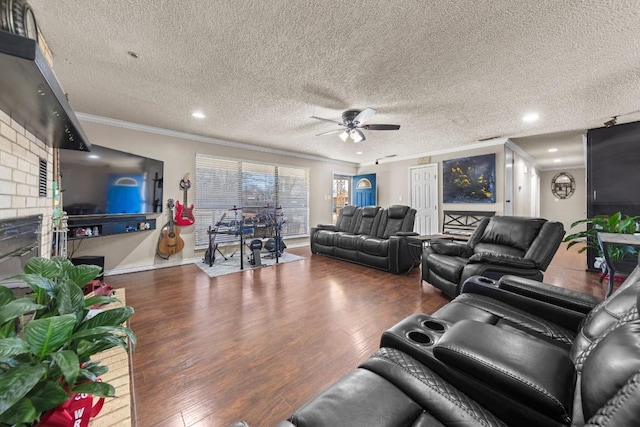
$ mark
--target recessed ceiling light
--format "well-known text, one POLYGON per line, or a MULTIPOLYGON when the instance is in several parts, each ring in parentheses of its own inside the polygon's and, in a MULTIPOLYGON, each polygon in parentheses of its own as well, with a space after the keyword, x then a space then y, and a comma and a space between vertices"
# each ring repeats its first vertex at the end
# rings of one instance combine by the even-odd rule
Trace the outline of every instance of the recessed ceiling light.
POLYGON ((563 160, 559 159, 554 159, 553 162, 555 163, 559 163, 563 160))
POLYGON ((93 159, 98 159, 99 157, 99 156, 95 154, 92 154, 88 155, 88 158, 93 159))
POLYGON ((356 152, 357 155, 361 155, 364 153, 361 151, 356 152))
POLYGON ((538 120, 539 118, 539 114, 537 113, 528 113, 522 117, 522 120, 525 122, 534 122, 538 120))
POLYGON ((193 117, 195 118, 202 119, 206 117, 201 111, 194 111, 192 114, 193 117))
POLYGON ((549 153, 553 153, 558 151, 558 148, 552 148, 548 149, 548 151, 549 153))

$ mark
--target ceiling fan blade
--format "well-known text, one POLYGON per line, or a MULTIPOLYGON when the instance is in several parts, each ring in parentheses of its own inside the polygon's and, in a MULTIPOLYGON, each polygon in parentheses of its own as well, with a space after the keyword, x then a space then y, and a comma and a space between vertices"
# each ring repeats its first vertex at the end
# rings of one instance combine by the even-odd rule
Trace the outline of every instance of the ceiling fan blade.
POLYGON ((365 121, 376 113, 376 110, 375 110, 371 108, 366 108, 363 110, 354 117, 353 122, 357 124, 361 123, 365 121))
POLYGON ((359 128, 370 130, 396 130, 400 129, 400 125, 380 124, 371 124, 367 125, 359 126, 359 128))
POLYGON ((339 132, 343 132, 345 130, 343 129, 336 129, 329 131, 318 134, 315 136, 320 136, 330 134, 339 132))
POLYGON ((327 119, 315 116, 312 116, 310 117, 318 120, 325 121, 338 124, 342 126, 344 126, 345 125, 341 122, 335 121, 336 120, 327 119))

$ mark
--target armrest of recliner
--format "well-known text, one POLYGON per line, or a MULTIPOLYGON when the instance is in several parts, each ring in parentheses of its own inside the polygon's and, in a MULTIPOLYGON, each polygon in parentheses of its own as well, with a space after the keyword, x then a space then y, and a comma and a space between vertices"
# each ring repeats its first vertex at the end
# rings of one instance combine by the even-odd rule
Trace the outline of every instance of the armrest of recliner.
POLYGON ((510 305, 516 308, 533 314, 575 332, 578 330, 580 324, 585 317, 585 313, 561 305, 557 305, 536 298, 505 290, 498 287, 494 284, 488 284, 476 279, 483 276, 472 276, 463 283, 460 290, 460 294, 470 293, 483 295, 492 298, 510 305))
POLYGON ((416 232, 405 232, 399 231, 401 232, 396 232, 395 235, 396 236, 402 237, 417 236, 420 234, 416 232))
POLYGON ((430 248, 436 253, 444 255, 456 256, 465 257, 470 257, 473 253, 472 249, 464 242, 460 242, 454 241, 447 239, 435 239, 431 241, 430 248))
POLYGON ((564 307, 586 314, 602 301, 599 298, 572 290, 516 276, 506 275, 498 280, 497 286, 501 289, 539 300, 544 301, 557 306, 564 307))
POLYGON ((516 268, 520 268, 531 269, 536 268, 536 264, 531 260, 516 256, 506 254, 490 253, 476 253, 469 258, 469 263, 484 263, 498 265, 508 266, 516 268))
POLYGON ((567 351, 549 343, 489 324, 468 320, 462 320, 452 325, 435 346, 433 352, 436 359, 448 366, 469 376, 470 381, 478 381, 490 387, 495 391, 562 422, 570 421, 574 383, 574 366, 567 351))
POLYGON ((330 224, 319 224, 314 228, 322 230, 338 231, 338 229, 336 225, 330 224))

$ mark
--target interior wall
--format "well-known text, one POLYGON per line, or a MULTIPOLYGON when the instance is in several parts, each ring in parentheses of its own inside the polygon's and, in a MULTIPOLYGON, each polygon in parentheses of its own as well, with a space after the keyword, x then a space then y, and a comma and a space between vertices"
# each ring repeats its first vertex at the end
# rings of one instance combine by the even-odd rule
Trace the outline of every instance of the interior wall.
POLYGON ((378 165, 365 165, 359 168, 358 174, 364 174, 375 173, 376 175, 378 190, 377 197, 379 206, 386 207, 397 204, 404 205, 409 205, 409 167, 418 165, 418 159, 410 159, 412 160, 398 161, 394 162, 381 160, 378 165))
POLYGON ((574 221, 586 218, 586 168, 577 168, 563 171, 574 176, 576 187, 574 194, 570 197, 566 199, 558 199, 552 194, 551 187, 552 180, 554 176, 562 171, 558 170, 548 171, 541 172, 540 207, 541 217, 562 222, 568 234, 584 230, 586 225, 582 224, 573 229, 569 228, 574 221))
POLYGON ((471 157, 479 155, 496 153, 496 203, 470 203, 444 204, 442 194, 442 181, 439 182, 439 223, 442 224, 443 210, 450 210, 496 211, 496 215, 501 215, 503 211, 504 199, 504 150, 503 145, 496 145, 487 147, 439 155, 430 157, 428 162, 420 164, 420 159, 415 159, 399 161, 391 161, 381 160, 378 165, 365 165, 359 168, 358 174, 376 173, 378 185, 378 205, 385 207, 395 204, 409 204, 410 197, 409 180, 409 168, 422 164, 435 163, 439 164, 439 178, 442 179, 442 161, 463 157, 471 157))
MULTIPOLYGON (((168 221, 166 202, 169 197, 181 201, 183 196, 179 183, 185 173, 189 173, 191 177, 195 177, 195 157, 196 153, 274 164, 304 167, 310 169, 309 180, 310 184, 309 199, 309 224, 332 223, 331 206, 331 198, 325 197, 331 182, 333 171, 337 170, 355 174, 356 166, 349 163, 314 160, 219 145, 171 136, 86 121, 82 121, 82 126, 91 143, 164 161, 163 213, 149 216, 151 218, 156 217, 157 229, 152 231, 106 236, 69 241, 69 250, 74 256, 93 255, 105 255, 105 269, 108 274, 115 269, 119 272, 132 271, 145 268, 175 265, 185 260, 202 257, 202 251, 194 251, 194 227, 180 227, 180 237, 186 242, 183 251, 171 256, 169 260, 163 260, 155 256, 157 243, 162 225, 168 221)), ((190 202, 196 199, 192 189, 188 195, 190 202)))

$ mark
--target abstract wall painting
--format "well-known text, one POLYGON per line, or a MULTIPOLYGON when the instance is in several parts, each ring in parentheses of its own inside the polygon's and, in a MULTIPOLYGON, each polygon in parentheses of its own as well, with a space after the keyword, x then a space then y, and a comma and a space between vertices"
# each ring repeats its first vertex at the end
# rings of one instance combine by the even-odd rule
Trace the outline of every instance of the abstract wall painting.
POLYGON ((495 153, 491 154, 447 160, 443 161, 443 203, 496 203, 496 181, 495 174, 496 166, 495 153))

